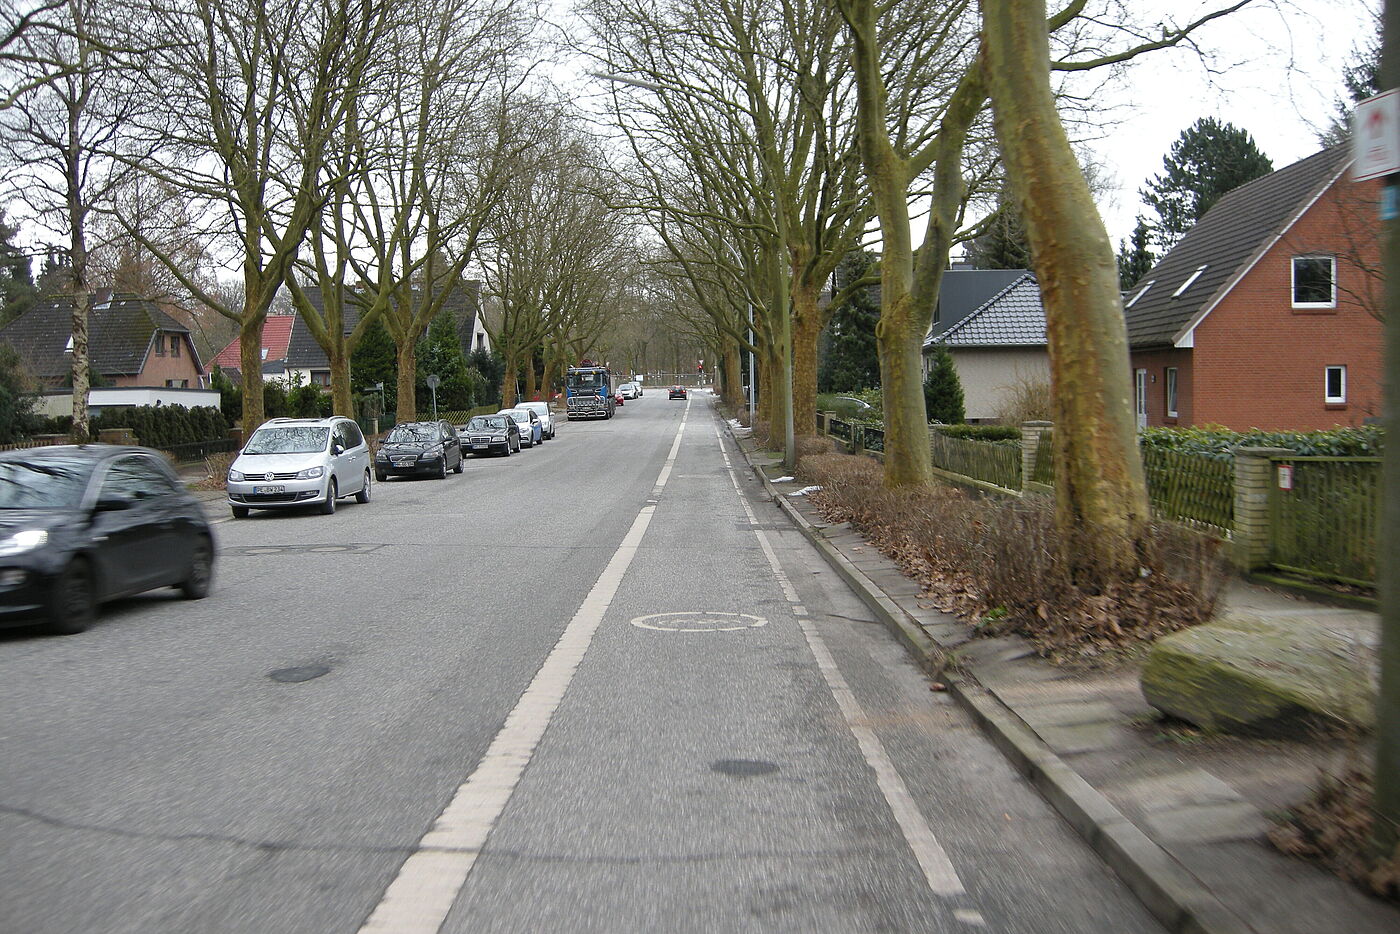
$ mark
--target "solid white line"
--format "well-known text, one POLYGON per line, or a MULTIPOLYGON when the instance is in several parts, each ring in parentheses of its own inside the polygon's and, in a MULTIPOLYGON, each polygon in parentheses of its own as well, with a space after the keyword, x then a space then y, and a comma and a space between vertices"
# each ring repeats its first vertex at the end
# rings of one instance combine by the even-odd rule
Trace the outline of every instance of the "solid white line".
MULTIPOLYGON (((789 602, 822 674, 867 763, 875 774, 878 786, 923 872, 930 890, 939 896, 950 897, 964 894, 966 890, 951 861, 921 812, 879 738, 868 725, 869 721, 817 629, 807 615, 765 532, 761 529, 754 530, 772 571, 789 602)), ((742 506, 751 524, 756 524, 754 514, 746 498, 740 493, 742 506)), ((724 453, 724 460, 738 491, 738 484, 728 458, 724 453)), ((720 438, 723 455, 723 438, 716 423, 716 433, 720 438)))
MULTIPOLYGON (((651 503, 642 508, 610 561, 493 740, 474 772, 469 776, 400 869, 377 906, 360 929, 361 934, 436 934, 450 911, 490 833, 502 813, 571 682, 645 534, 656 507, 651 503)), ((679 451, 685 420, 684 415, 655 489, 661 490, 670 474, 679 451)))

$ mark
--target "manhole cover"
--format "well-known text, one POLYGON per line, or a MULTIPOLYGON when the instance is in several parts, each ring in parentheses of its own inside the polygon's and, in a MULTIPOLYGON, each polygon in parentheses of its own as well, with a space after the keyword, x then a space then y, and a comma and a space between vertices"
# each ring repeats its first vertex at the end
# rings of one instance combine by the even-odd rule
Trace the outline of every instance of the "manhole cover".
POLYGON ((760 760, 736 759, 727 759, 714 762, 711 766, 711 770, 731 777, 753 777, 771 774, 779 770, 779 766, 771 762, 760 760))
POLYGON ((299 683, 315 679, 329 673, 331 667, 324 665, 309 665, 286 668, 272 671, 268 675, 272 680, 284 683, 299 683))
POLYGON ((764 618, 747 614, 736 613, 687 611, 646 615, 632 619, 631 624, 639 628, 670 632, 713 632, 734 631, 765 626, 768 621, 764 618))

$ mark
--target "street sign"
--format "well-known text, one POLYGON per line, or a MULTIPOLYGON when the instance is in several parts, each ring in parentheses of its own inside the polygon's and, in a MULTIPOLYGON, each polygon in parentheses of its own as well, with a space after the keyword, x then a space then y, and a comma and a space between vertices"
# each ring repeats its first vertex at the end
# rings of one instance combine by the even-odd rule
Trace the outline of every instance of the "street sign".
POLYGON ((428 375, 426 378, 426 383, 430 389, 436 389, 440 384, 440 377, 437 375, 428 375))
POLYGON ((1353 181, 1364 181, 1400 172, 1400 89, 1393 89, 1357 103, 1352 117, 1353 181))
POLYGON ((1294 489, 1294 470, 1292 466, 1285 464, 1280 464, 1277 468, 1278 489, 1285 491, 1290 491, 1294 489))

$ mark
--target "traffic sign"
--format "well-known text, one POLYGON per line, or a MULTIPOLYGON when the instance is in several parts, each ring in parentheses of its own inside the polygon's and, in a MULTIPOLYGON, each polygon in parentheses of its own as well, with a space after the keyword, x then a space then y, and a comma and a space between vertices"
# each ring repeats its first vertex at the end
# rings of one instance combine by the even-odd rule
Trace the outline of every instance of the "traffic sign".
POLYGON ((1400 89, 1392 89, 1357 103, 1352 117, 1353 181, 1362 181, 1400 173, 1400 89))
POLYGON ((425 381, 428 386, 433 389, 437 388, 440 384, 440 377, 437 375, 428 375, 425 381))

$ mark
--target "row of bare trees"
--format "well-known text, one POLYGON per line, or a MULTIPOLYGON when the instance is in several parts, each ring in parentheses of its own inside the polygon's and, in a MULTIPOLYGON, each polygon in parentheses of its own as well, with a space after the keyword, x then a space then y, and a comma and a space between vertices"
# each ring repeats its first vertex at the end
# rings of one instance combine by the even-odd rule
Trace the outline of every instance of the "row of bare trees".
POLYGON ((1047 310, 1055 391, 1057 463, 1067 464, 1059 495, 1062 524, 1080 544, 1072 557, 1086 578, 1125 578, 1137 573, 1147 518, 1144 482, 1133 435, 1126 341, 1110 246, 1064 128, 1063 114, 1082 115, 1086 100, 1063 92, 1061 76, 1117 67, 1147 52, 1189 43, 1203 26, 1246 5, 1246 0, 1204 6, 1179 21, 1142 22, 1115 0, 1070 0, 1051 12, 1042 0, 877 3, 870 0, 681 0, 663 5, 586 0, 580 10, 591 31, 580 47, 605 85, 608 120, 630 154, 625 208, 648 224, 665 248, 664 266, 692 292, 694 313, 719 360, 723 386, 737 387, 739 350, 750 349, 759 359, 762 411, 793 464, 798 436, 813 432, 817 335, 826 322, 818 296, 844 253, 878 239, 882 306, 877 335, 884 400, 887 485, 917 485, 931 481, 920 355, 952 247, 979 234, 996 203, 1013 198, 1029 229, 1047 310), (745 319, 749 307, 756 309, 752 340, 745 319))
POLYGON ((483 270, 508 318, 498 337, 519 363, 542 354, 556 366, 596 338, 627 249, 630 227, 604 207, 602 157, 532 73, 540 60, 535 9, 525 0, 147 0, 118 5, 59 0, 27 8, 9 0, 0 68, 8 81, 0 124, 5 193, 26 203, 31 218, 63 241, 74 296, 73 335, 74 432, 85 432, 87 412, 87 326, 92 255, 136 255, 197 306, 224 317, 241 335, 245 425, 263 419, 260 331, 279 294, 287 295, 330 361, 334 408, 351 415, 350 359, 365 330, 381 321, 397 346, 400 417, 413 418, 416 346, 471 264, 483 270))

